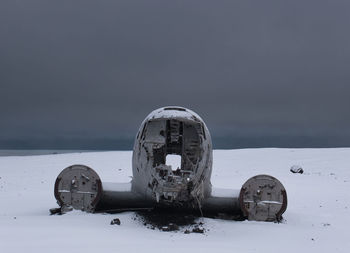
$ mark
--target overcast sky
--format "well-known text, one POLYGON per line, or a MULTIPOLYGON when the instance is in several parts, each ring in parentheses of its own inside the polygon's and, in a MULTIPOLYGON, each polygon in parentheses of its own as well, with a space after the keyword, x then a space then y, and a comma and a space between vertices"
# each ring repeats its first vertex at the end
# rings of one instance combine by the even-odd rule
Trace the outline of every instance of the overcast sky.
POLYGON ((4 0, 0 5, 0 139, 37 138, 116 138, 133 137, 144 117, 152 110, 167 105, 179 105, 192 109, 202 116, 214 136, 274 135, 331 136, 350 137, 350 1, 330 0, 256 1, 215 1, 195 0, 172 1, 160 0, 125 1, 103 0, 62 1, 4 0))

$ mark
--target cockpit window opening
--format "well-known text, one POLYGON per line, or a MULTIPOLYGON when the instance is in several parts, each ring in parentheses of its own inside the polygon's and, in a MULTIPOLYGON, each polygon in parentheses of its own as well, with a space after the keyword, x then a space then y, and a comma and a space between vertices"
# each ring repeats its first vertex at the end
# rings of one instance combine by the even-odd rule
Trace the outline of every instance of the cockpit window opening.
POLYGON ((165 159, 166 165, 171 166, 172 171, 176 171, 181 169, 182 156, 181 155, 173 154, 167 154, 165 159))

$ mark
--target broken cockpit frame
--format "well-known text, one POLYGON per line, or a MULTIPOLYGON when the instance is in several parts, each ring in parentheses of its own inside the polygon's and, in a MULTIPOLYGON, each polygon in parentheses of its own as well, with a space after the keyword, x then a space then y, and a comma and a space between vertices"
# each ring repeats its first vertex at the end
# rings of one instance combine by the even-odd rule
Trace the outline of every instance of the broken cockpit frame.
POLYGON ((212 158, 210 135, 204 124, 194 115, 192 117, 186 118, 175 118, 153 117, 143 123, 142 129, 136 139, 133 156, 133 175, 141 175, 135 177, 133 186, 136 191, 140 190, 140 186, 147 184, 147 195, 151 197, 155 196, 156 201, 166 204, 179 206, 194 207, 210 194, 210 181, 212 158), (181 166, 178 168, 173 168, 167 164, 167 156, 171 154, 181 156, 181 166), (143 181, 147 178, 147 182, 143 181))

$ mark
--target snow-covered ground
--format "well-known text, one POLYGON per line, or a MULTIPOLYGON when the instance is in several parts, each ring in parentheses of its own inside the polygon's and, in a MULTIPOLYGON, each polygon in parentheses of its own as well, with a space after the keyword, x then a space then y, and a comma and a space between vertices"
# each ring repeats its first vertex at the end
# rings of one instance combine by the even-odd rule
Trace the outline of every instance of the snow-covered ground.
POLYGON ((76 211, 63 215, 49 215, 49 209, 57 206, 53 193, 53 188, 56 177, 62 169, 73 164, 85 164, 97 171, 103 181, 128 182, 131 176, 131 151, 121 152, 117 151, 109 152, 83 153, 36 156, 22 156, 0 157, 0 252, 191 252, 350 252, 350 148, 336 148, 332 149, 255 149, 233 150, 215 150, 212 180, 212 184, 217 187, 239 189, 249 177, 259 174, 269 174, 279 179, 287 189, 288 204, 283 223, 275 223, 244 221, 236 221, 202 218, 206 234, 185 234, 181 231, 173 232, 164 232, 146 228, 133 212, 118 214, 90 214, 76 211), (304 174, 292 174, 289 170, 292 165, 303 166, 304 174), (120 218, 121 225, 109 225, 112 218, 120 218))

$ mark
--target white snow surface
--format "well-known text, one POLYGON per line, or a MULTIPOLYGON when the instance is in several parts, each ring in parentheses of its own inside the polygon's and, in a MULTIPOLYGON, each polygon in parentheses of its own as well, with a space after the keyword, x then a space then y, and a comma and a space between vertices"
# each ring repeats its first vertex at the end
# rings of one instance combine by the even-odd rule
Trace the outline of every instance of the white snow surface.
POLYGON ((269 149, 215 150, 212 180, 213 187, 239 189, 249 177, 259 174, 269 174, 279 179, 286 188, 288 196, 288 206, 282 223, 274 223, 247 221, 234 221, 205 218, 200 218, 206 231, 204 234, 184 234, 183 230, 172 232, 166 232, 146 228, 133 212, 117 214, 92 214, 76 211, 63 215, 49 215, 49 209, 57 206, 53 193, 55 179, 61 170, 72 164, 84 164, 94 169, 100 176, 102 181, 117 182, 129 182, 132 175, 131 163, 132 151, 126 151, 62 154, 57 155, 0 157, 0 252, 156 252, 309 252, 350 252, 350 148, 318 149, 269 149), (295 164, 302 166, 305 174, 292 174, 289 168, 295 164), (115 218, 120 218, 121 225, 110 225, 110 221, 115 218))

